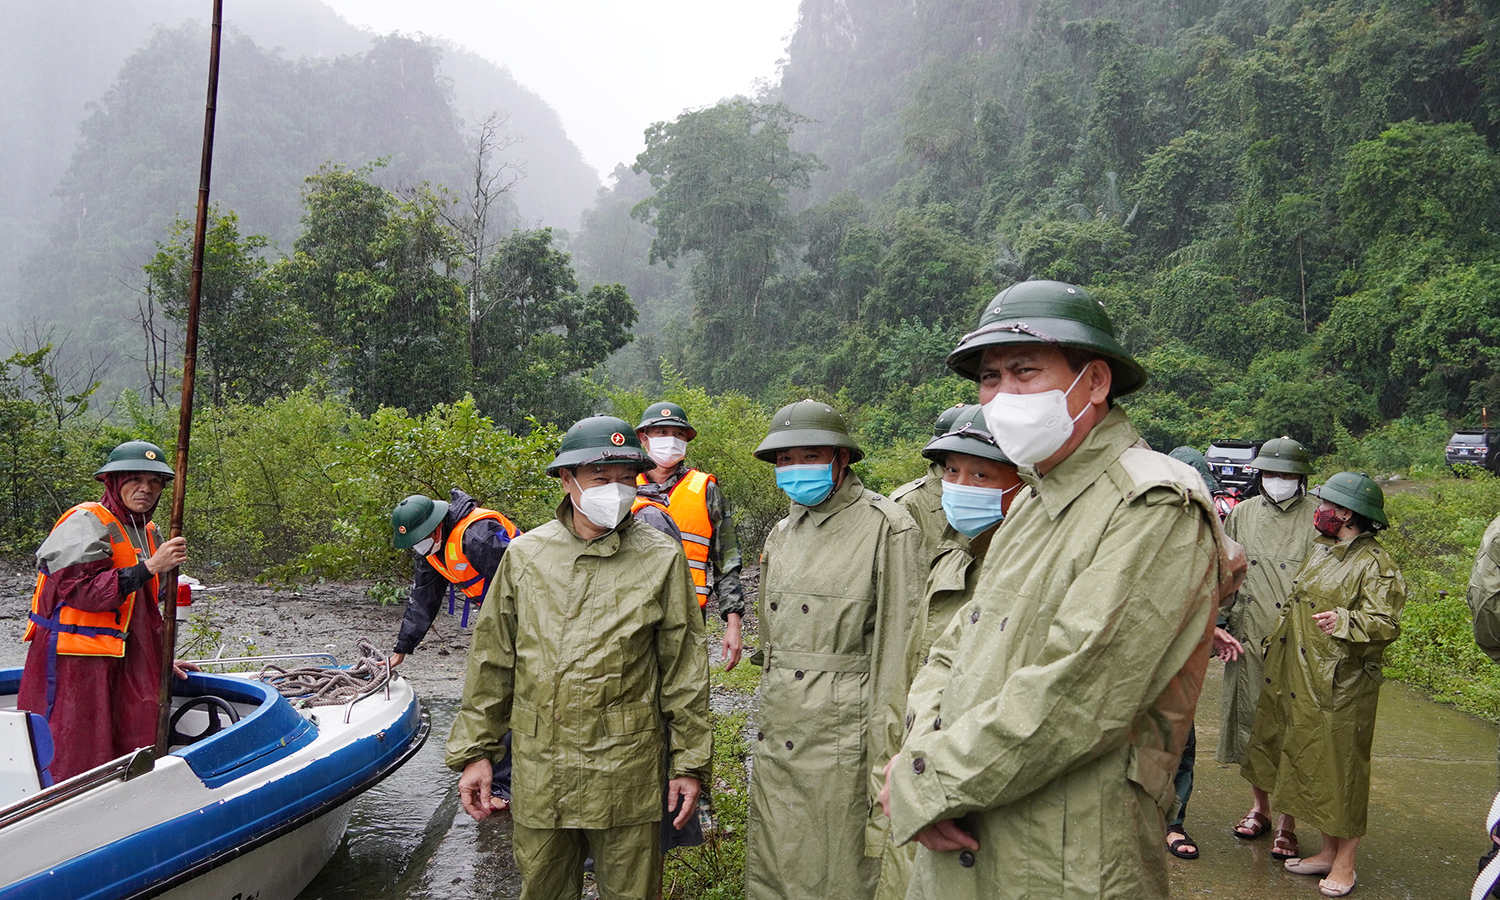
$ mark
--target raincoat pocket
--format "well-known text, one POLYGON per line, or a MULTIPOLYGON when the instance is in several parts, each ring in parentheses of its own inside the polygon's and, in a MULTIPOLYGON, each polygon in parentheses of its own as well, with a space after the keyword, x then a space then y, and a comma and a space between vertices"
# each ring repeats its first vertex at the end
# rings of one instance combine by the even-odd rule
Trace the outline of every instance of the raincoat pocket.
POLYGON ((607 733, 613 735, 624 735, 657 730, 660 726, 655 705, 650 703, 625 704, 604 711, 604 722, 607 733))
POLYGON ((513 733, 528 736, 533 736, 537 734, 539 718, 535 709, 518 702, 513 704, 510 724, 513 733))

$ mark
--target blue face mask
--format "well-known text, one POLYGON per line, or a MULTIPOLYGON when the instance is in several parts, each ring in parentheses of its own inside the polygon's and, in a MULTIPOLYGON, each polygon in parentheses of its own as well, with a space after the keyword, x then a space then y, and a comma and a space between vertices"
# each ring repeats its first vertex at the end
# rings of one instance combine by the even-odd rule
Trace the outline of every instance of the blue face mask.
POLYGON ((942 505, 948 522, 954 529, 971 538, 1003 520, 1004 516, 1002 502, 1005 495, 1020 485, 1007 489, 975 487, 943 481, 942 505))
POLYGON ((776 470, 776 479, 778 487, 786 493, 791 500, 805 506, 815 506, 825 500, 833 492, 834 482, 831 463, 827 464, 799 465, 780 466, 776 470))

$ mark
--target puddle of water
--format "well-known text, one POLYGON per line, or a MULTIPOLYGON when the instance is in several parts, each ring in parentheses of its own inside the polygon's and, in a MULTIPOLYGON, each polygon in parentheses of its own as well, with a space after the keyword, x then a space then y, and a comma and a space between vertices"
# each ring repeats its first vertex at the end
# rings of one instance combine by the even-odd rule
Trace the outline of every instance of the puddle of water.
MULTIPOLYGON (((1369 832, 1359 850, 1357 897, 1367 900, 1427 900, 1466 897, 1484 841, 1482 820, 1496 789, 1496 731, 1493 725, 1433 703, 1406 685, 1387 683, 1382 691, 1375 736, 1369 832)), ((456 794, 457 775, 442 765, 442 747, 458 705, 450 701, 429 704, 433 731, 424 749, 391 777, 358 800, 344 844, 299 900, 466 900, 473 897, 517 898, 520 884, 511 853, 509 816, 478 825, 460 810, 456 794)), ((1291 875, 1270 857, 1270 837, 1248 842, 1233 838, 1230 828, 1250 806, 1250 791, 1236 767, 1218 765, 1212 757, 1218 736, 1222 665, 1213 662, 1197 716, 1199 753, 1187 824, 1203 855, 1196 861, 1171 860, 1174 896, 1304 900, 1317 896, 1316 879, 1291 875)), ((1315 852, 1319 836, 1308 828, 1299 834, 1305 852, 1315 852)))
POLYGON ((509 816, 496 817, 482 827, 461 811, 457 796, 457 774, 443 766, 443 745, 457 709, 456 701, 426 703, 432 722, 431 736, 421 751, 390 777, 358 799, 344 842, 316 879, 299 896, 298 900, 467 900, 478 895, 506 900, 519 896, 520 881, 511 852, 509 816))

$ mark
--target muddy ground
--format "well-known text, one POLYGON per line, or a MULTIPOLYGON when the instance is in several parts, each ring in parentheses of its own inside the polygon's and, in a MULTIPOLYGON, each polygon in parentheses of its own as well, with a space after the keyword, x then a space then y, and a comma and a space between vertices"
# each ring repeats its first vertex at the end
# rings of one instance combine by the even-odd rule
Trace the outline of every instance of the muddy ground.
MULTIPOLYGON (((382 605, 368 597, 373 581, 351 581, 275 587, 243 582, 210 584, 196 594, 191 614, 179 624, 178 657, 186 659, 316 652, 330 652, 343 664, 359 659, 361 639, 388 653, 393 648, 404 610, 402 603, 382 605)), ((423 698, 458 700, 462 693, 466 658, 475 619, 471 611, 469 630, 460 628, 462 604, 455 604, 455 615, 447 615, 446 602, 423 643, 399 667, 423 698)), ((14 636, 0 641, 0 667, 23 664, 26 648, 20 641, 36 576, 12 563, 0 565, 0 632, 14 636)), ((717 665, 722 623, 711 606, 709 623, 711 664, 717 665)), ((748 706, 748 698, 716 694, 715 710, 748 706)), ((743 577, 748 602, 753 605, 759 572, 754 566, 743 577)), ((753 640, 753 619, 747 629, 753 640)))

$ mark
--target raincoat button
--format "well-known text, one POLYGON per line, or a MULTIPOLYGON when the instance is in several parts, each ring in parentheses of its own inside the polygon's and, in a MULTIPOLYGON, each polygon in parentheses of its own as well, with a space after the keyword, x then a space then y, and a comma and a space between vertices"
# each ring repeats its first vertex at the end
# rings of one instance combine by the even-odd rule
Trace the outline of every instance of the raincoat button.
POLYGON ((913 769, 915 773, 920 775, 925 772, 925 761, 921 758, 916 758, 913 762, 913 769))
POLYGON ((764 735, 763 731, 758 731, 756 734, 756 740, 760 741, 764 740, 764 735))
POLYGON ((941 719, 939 716, 934 722, 933 726, 934 730, 940 730, 941 726, 941 719))
POLYGON ((1264 679, 1268 685, 1272 683, 1272 679, 1268 677, 1264 679))
POLYGON ((1278 608, 1278 609, 1282 608, 1282 604, 1280 602, 1276 603, 1276 608, 1278 608))
POLYGON ((776 611, 778 608, 778 603, 773 601, 770 605, 771 611, 776 611))
POLYGON ((1292 699, 1296 699, 1296 695, 1294 691, 1290 693, 1290 698, 1292 699))
POLYGON ((980 612, 977 608, 971 612, 970 620, 971 624, 976 624, 980 616, 980 612))
POLYGON ((802 680, 804 677, 804 671, 800 670, 794 671, 794 678, 797 680, 802 680))
POLYGON ((803 604, 801 607, 801 611, 804 613, 809 613, 809 608, 807 604, 803 604))
POLYGON ((1253 559, 1250 561, 1250 565, 1255 566, 1253 565, 1258 565, 1258 561, 1253 559))
POLYGON ((1284 636, 1280 638, 1280 643, 1285 644, 1286 642, 1286 636, 1285 638, 1284 636))
POLYGON ((914 717, 912 714, 908 714, 906 718, 906 727, 909 728, 913 725, 914 717))
POLYGON ((794 745, 792 741, 787 741, 785 744, 787 750, 792 750, 794 745))
POLYGON ((975 863, 975 856, 973 852, 969 850, 964 850, 959 853, 958 859, 961 866, 967 868, 972 868, 975 863))

